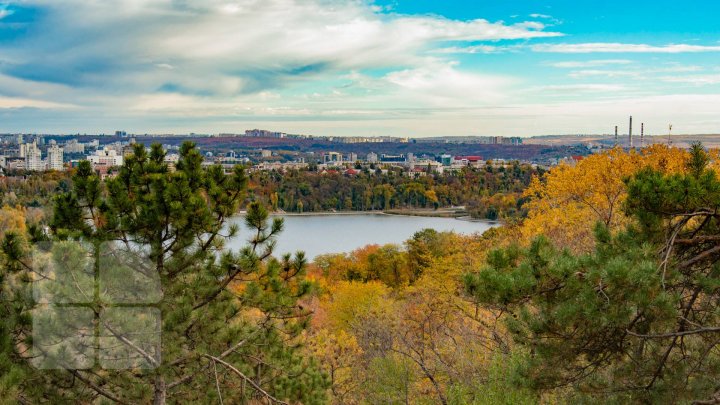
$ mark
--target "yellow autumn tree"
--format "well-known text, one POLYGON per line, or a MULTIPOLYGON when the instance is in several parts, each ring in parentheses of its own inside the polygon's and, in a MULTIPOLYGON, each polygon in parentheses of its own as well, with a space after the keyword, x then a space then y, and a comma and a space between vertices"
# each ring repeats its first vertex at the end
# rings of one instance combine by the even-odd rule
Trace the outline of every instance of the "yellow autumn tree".
POLYGON ((395 302, 391 297, 391 289, 379 281, 336 281, 329 283, 320 274, 319 279, 323 293, 311 304, 314 314, 311 327, 306 338, 309 351, 316 357, 331 380, 332 403, 353 404, 361 403, 362 384, 366 379, 366 359, 363 355, 363 350, 356 335, 363 324, 369 319, 388 319, 394 311, 395 302))
POLYGON ((327 312, 328 326, 335 331, 344 330, 350 330, 354 321, 363 317, 380 315, 389 311, 392 304, 389 298, 390 289, 379 281, 362 282, 342 281, 331 287, 330 291, 324 298, 322 305, 327 312))
POLYGON ((666 173, 684 172, 688 154, 684 149, 673 148, 658 144, 649 146, 638 152, 634 151, 626 152, 619 148, 615 148, 607 152, 589 156, 573 166, 564 164, 552 169, 541 178, 534 178, 524 195, 531 199, 527 206, 528 216, 521 228, 522 237, 526 241, 539 234, 544 234, 556 244, 578 252, 587 251, 593 247, 593 228, 597 222, 601 222, 612 229, 626 224, 628 219, 621 210, 626 196, 625 179, 643 168, 648 166, 666 173))
POLYGON ((307 340, 310 351, 323 367, 331 381, 331 390, 333 403, 352 404, 358 403, 355 397, 362 383, 362 379, 358 378, 360 370, 358 363, 362 355, 362 351, 354 335, 344 330, 334 332, 327 329, 318 329, 307 340))
POLYGON ((22 235, 24 235, 26 231, 26 211, 23 207, 17 206, 18 207, 3 206, 0 210, 0 238, 2 238, 7 232, 14 231, 22 235))

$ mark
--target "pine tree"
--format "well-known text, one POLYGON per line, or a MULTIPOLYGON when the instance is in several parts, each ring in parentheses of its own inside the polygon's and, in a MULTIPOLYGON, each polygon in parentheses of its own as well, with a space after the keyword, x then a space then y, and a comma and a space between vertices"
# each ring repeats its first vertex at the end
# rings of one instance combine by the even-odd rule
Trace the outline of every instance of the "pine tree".
MULTIPOLYGON (((76 268, 67 273, 75 281, 84 276, 82 263, 88 263, 88 279, 95 282, 94 293, 98 301, 91 305, 99 359, 90 368, 39 370, 28 367, 28 357, 16 356, 15 362, 34 375, 17 388, 17 397, 32 402, 51 391, 58 401, 141 403, 227 402, 244 404, 254 399, 278 403, 323 403, 328 382, 312 359, 303 357, 298 338, 309 321, 310 312, 298 304, 298 299, 308 294, 313 286, 304 277, 306 262, 302 253, 277 259, 272 256, 276 238, 283 226, 281 218, 270 221, 268 211, 257 202, 248 205, 245 221, 253 236, 240 252, 223 251, 224 239, 237 236, 240 227, 227 224, 245 198, 247 179, 241 166, 228 176, 220 166, 203 167, 201 154, 192 143, 183 143, 175 170, 164 163, 165 151, 157 144, 148 152, 138 144, 115 178, 101 181, 87 162, 81 162, 73 181, 73 190, 56 197, 52 227, 55 243, 46 253, 51 258, 72 253, 67 244, 85 248, 76 268), (113 310, 114 301, 144 303, 149 309, 131 303, 113 310)), ((31 342, 26 332, 25 340, 11 343, 12 351, 31 342)), ((21 317, 29 318, 30 305, 19 310, 21 317)), ((58 322, 36 316, 33 322, 58 322)), ((21 253, 7 263, 23 262, 21 253)), ((32 269, 20 268, 15 272, 30 274, 32 269)), ((30 284, 36 288, 40 280, 35 276, 30 284)), ((7 349, 3 333, 0 350, 7 349)), ((43 353, 61 357, 64 353, 43 353)), ((52 290, 56 293, 72 285, 52 290)))
POLYGON ((718 383, 720 379, 720 247, 720 183, 714 171, 706 169, 708 158, 700 144, 692 147, 687 174, 667 175, 648 167, 626 181, 628 196, 624 210, 635 221, 625 230, 612 234, 603 223, 596 228, 596 249, 589 254, 577 255, 553 246, 544 238, 537 239, 527 248, 512 247, 491 252, 485 269, 465 276, 466 291, 479 302, 506 313, 507 326, 525 360, 517 370, 519 381, 541 391, 570 385, 572 397, 623 402, 672 403, 700 400, 716 403, 720 398, 718 383))

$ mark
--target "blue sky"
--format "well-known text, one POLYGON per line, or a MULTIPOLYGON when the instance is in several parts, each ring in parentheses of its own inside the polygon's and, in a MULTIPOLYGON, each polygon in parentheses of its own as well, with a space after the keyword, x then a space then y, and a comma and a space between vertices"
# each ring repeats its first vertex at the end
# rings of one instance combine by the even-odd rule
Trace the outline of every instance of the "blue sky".
POLYGON ((0 132, 91 133, 125 130, 137 133, 199 132, 204 133, 239 132, 255 127, 321 135, 393 135, 400 136, 489 135, 525 136, 542 134, 609 133, 615 124, 622 127, 631 113, 651 133, 662 134, 671 122, 678 133, 720 133, 720 25, 715 21, 720 12, 720 2, 655 0, 581 2, 564 0, 468 1, 394 0, 125 0, 103 1, 71 0, 0 1, 0 132))

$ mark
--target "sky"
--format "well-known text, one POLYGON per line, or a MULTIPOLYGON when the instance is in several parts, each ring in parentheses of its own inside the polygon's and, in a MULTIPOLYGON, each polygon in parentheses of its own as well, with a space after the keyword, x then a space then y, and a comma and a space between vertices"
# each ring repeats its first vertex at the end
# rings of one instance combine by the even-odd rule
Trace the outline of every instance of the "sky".
POLYGON ((239 133, 255 128, 328 136, 429 136, 581 134, 611 133, 616 124, 626 134, 628 116, 645 123, 646 133, 663 135, 671 122, 675 133, 720 133, 720 2, 713 0, 572 1, 568 0, 374 0, 0 0, 0 132, 49 133, 111 133, 118 129, 133 133, 239 133))

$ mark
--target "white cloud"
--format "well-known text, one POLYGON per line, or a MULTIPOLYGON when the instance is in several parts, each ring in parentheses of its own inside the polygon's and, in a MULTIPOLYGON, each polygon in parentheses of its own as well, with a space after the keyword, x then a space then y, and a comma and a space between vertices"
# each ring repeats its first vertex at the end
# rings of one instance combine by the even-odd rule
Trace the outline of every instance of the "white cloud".
POLYGON ((681 65, 677 64, 672 66, 664 67, 660 67, 652 69, 652 72, 659 73, 664 73, 662 72, 671 73, 679 73, 698 72, 703 70, 703 68, 699 66, 693 65, 681 65))
POLYGON ((532 18, 551 19, 553 19, 553 17, 549 15, 545 14, 535 13, 528 15, 532 18))
MULTIPOLYGON (((703 71, 701 67, 692 65, 677 65, 665 67, 652 67, 638 66, 628 69, 586 69, 569 72, 569 76, 574 78, 595 77, 603 76, 608 78, 623 77, 646 78, 655 79, 657 74, 662 73, 686 73, 703 71)), ((678 78, 682 78, 680 75, 678 78)))
POLYGON ((35 108, 38 109, 65 109, 72 108, 75 106, 68 104, 64 104, 26 98, 6 97, 0 96, 0 110, 7 109, 35 108))
POLYGON ((575 61, 569 61, 550 63, 549 65, 553 67, 560 68, 588 68, 604 66, 613 65, 625 65, 633 63, 633 61, 625 59, 603 59, 599 60, 575 61))
MULTIPOLYGON (((0 74, 21 79, 17 87, 45 88, 43 96, 49 103, 72 99, 94 108, 106 107, 110 112, 149 110, 149 101, 156 92, 159 105, 168 107, 167 93, 182 95, 193 99, 199 106, 195 109, 183 98, 176 100, 191 116, 201 105, 218 106, 219 111, 226 112, 231 104, 257 107, 256 95, 270 92, 318 86, 354 71, 377 69, 400 72, 426 72, 437 67, 454 78, 463 77, 473 83, 481 82, 495 95, 498 87, 490 85, 494 77, 462 71, 448 60, 430 56, 435 49, 449 42, 461 47, 463 43, 479 41, 520 40, 557 36, 561 33, 546 31, 543 24, 536 22, 509 24, 478 19, 465 21, 435 16, 414 16, 388 14, 364 1, 320 0, 208 0, 201 2, 158 0, 119 0, 111 2, 78 0, 23 0, 23 7, 43 7, 43 18, 37 20, 28 35, 7 46, 0 59, 0 74)), ((425 80, 448 84, 448 79, 427 74, 425 80)), ((294 103, 287 99, 262 100, 267 104, 294 103)), ((375 93, 390 94, 385 81, 375 93)), ((437 86, 439 97, 447 93, 442 86, 437 86)), ((307 94, 318 93, 316 89, 303 89, 307 94)), ((397 92, 408 90, 396 85, 397 92)), ((485 94, 480 87, 476 94, 485 94)))
POLYGON ((12 10, 7 9, 7 6, 2 4, 0 4, 0 20, 1 20, 6 17, 7 17, 12 14, 13 14, 12 10))
POLYGON ((404 92, 408 100, 425 101, 430 105, 450 107, 475 106, 499 102, 507 99, 505 92, 514 81, 510 78, 498 75, 491 75, 462 72, 452 63, 437 62, 418 68, 393 72, 387 75, 384 79, 388 82, 397 86, 404 92))
POLYGON ((509 45, 504 46, 490 45, 475 45, 471 46, 460 47, 456 46, 443 48, 438 49, 433 51, 433 53, 440 54, 486 54, 499 53, 506 52, 514 50, 521 49, 521 46, 509 45))
POLYGON ((720 74, 714 74, 710 75, 696 75, 678 76, 674 76, 662 77, 661 80, 668 83, 677 83, 694 85, 698 86, 707 85, 713 85, 720 84, 720 74))
POLYGON ((533 90, 545 92, 568 93, 589 92, 593 93, 616 92, 626 90, 626 86, 615 84, 595 84, 592 83, 588 84, 579 84, 557 85, 536 86, 533 90))
POLYGON ((641 73, 637 71, 627 70, 597 70, 590 69, 584 70, 574 71, 568 74, 570 77, 577 78, 593 77, 597 77, 601 76, 610 78, 621 77, 636 77, 641 75, 641 73))
POLYGON ((583 53, 671 53, 669 54, 682 53, 715 52, 720 52, 720 46, 691 45, 685 44, 672 44, 657 46, 645 44, 605 43, 579 43, 577 44, 539 44, 531 46, 531 49, 536 52, 559 53, 568 53, 572 54, 583 53))

